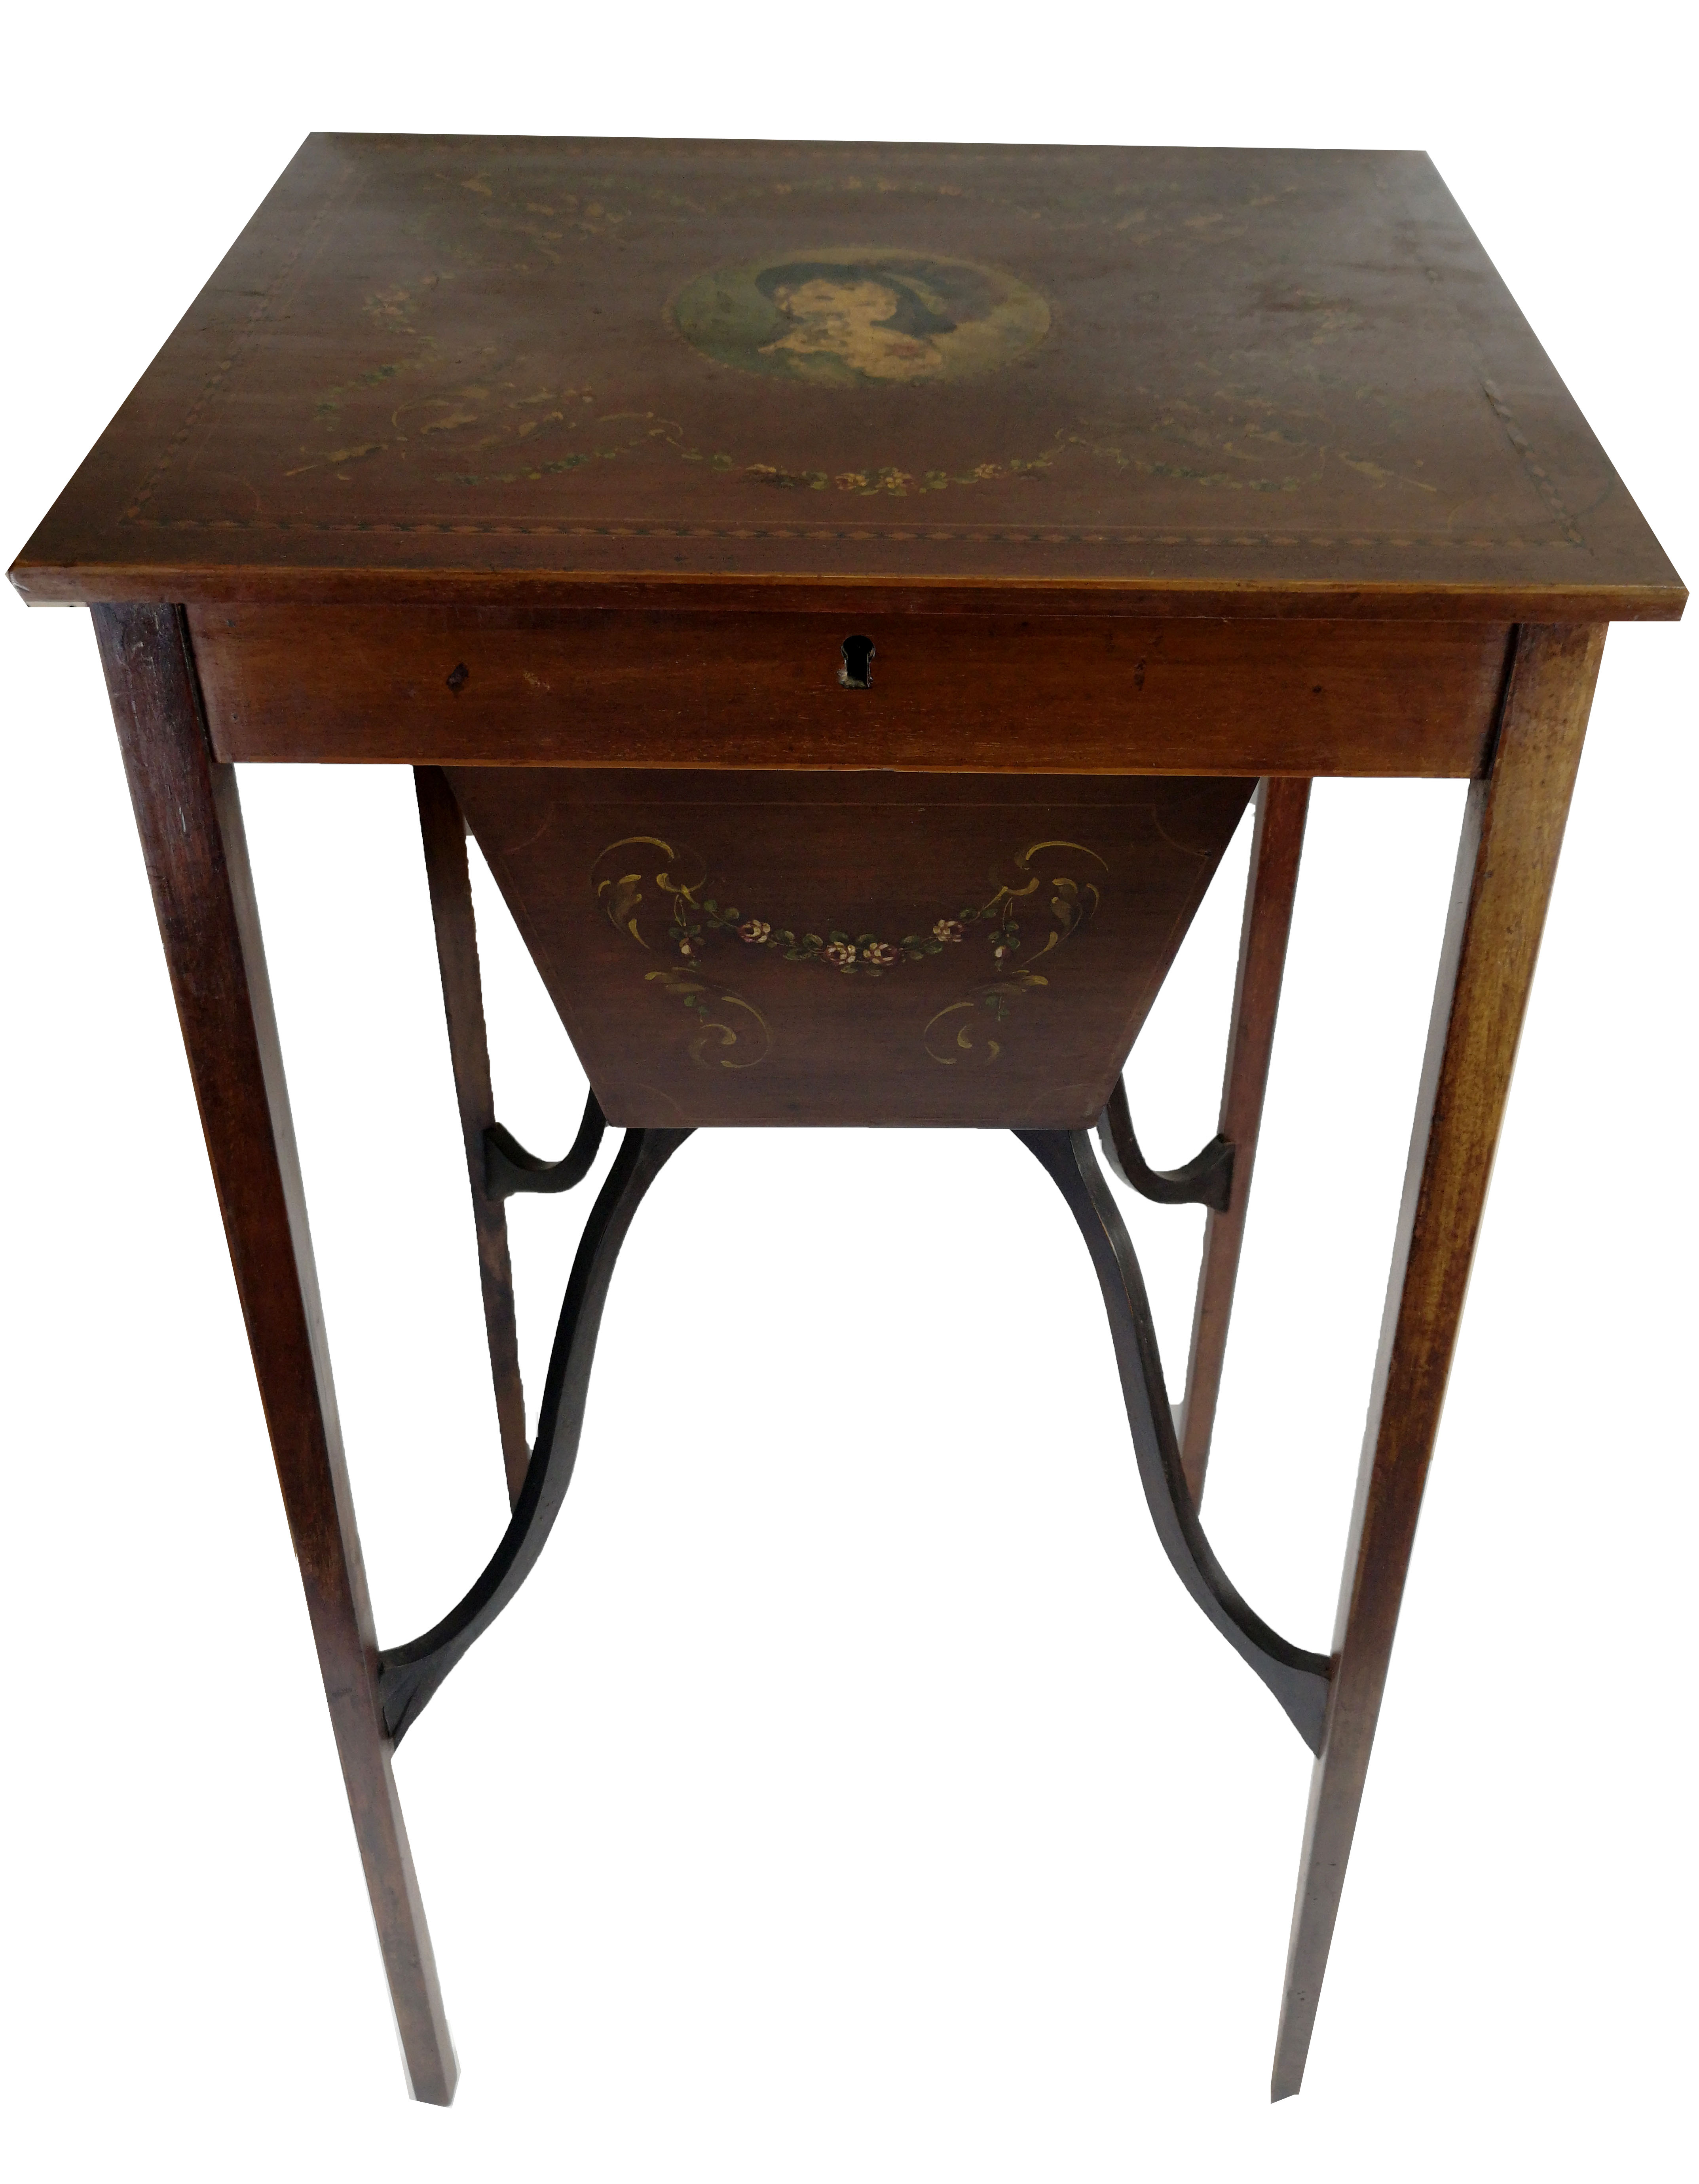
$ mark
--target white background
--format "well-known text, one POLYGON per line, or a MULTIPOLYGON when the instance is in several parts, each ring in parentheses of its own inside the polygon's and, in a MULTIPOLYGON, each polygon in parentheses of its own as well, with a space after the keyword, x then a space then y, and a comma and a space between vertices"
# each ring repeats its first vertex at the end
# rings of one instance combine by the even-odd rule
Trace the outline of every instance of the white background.
MULTIPOLYGON (((701 1137, 646 1203, 618 1272, 567 1512, 534 1580, 455 1674, 400 1755, 399 1773, 463 2070, 451 2111, 410 2106, 87 619, 2 603, 8 1060, 0 2157, 13 2176, 816 2180, 1635 2176, 1679 2174, 1692 2158, 1691 1363, 1694 627, 1620 627, 1610 636, 1306 2085, 1271 2110, 1266 2087, 1309 1757, 1272 1702, 1185 1600, 1140 1502, 1101 1306, 1061 1201, 1033 1161, 998 1135, 731 1133, 701 1137)), ((4 548, 20 546, 309 128, 1427 147, 1679 566, 1695 571, 1691 47, 1678 7, 34 9, 5 36, 4 548)), ((243 783, 380 1634, 391 1643, 456 1597, 506 1515, 411 786, 405 773, 276 770, 243 783)), ((1456 784, 1317 788, 1207 1516, 1224 1560, 1257 1607, 1298 1641, 1326 1647, 1461 790, 1456 784)), ((1242 834, 1130 1072, 1146 1148, 1188 1156, 1212 1129, 1244 856, 1242 834)), ((583 1080, 499 916, 484 921, 499 1109, 528 1143, 558 1152, 576 1121, 583 1080)), ((533 1394, 588 1194, 513 1209, 523 1339, 533 1394)), ((1171 1359, 1182 1360, 1200 1216, 1132 1206, 1171 1359)))

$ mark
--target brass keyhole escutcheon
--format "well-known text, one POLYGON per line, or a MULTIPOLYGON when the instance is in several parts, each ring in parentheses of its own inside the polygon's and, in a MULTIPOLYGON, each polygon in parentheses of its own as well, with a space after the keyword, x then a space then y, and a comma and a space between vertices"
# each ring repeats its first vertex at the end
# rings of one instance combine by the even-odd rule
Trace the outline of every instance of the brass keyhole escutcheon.
POLYGON ((870 662, 876 654, 873 640, 863 635, 852 635, 844 640, 841 648, 843 664, 839 671, 838 679, 841 686, 849 688, 868 688, 871 687, 870 662))

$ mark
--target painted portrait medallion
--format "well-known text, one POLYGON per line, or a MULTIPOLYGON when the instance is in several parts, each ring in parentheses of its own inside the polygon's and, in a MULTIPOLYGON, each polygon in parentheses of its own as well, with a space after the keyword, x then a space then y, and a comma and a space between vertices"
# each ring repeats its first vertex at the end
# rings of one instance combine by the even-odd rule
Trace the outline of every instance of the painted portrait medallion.
POLYGON ((826 385, 939 383, 979 375, 1007 365, 1042 340, 1051 323, 1048 306, 1035 289, 1002 270, 970 261, 876 247, 824 245, 703 272, 684 289, 673 305, 676 326, 693 346, 718 362, 744 370, 826 385))

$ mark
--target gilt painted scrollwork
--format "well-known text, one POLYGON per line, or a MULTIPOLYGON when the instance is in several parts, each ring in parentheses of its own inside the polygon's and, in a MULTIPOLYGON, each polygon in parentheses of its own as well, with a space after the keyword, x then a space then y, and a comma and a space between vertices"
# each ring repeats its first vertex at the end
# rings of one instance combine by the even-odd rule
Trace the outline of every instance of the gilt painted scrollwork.
POLYGON ((1044 850, 1075 852, 1107 871, 1103 860, 1084 845, 1060 841, 1040 841, 1019 852, 1014 861, 1022 883, 1003 887, 975 914, 964 913, 963 923, 994 919, 989 936, 997 974, 968 995, 952 1001, 929 1020, 921 1036, 930 1058, 944 1066, 991 1066, 1002 1053, 1002 1044, 983 1024, 982 1011, 1000 1024, 1007 1018, 1010 1004, 1049 980, 1033 967, 1070 939, 1098 906, 1101 894, 1097 883, 1058 874, 1050 880, 1050 928, 1036 952, 1017 963, 1022 933, 1015 907, 1041 890, 1042 873, 1031 863, 1044 850))
POLYGON ((929 1016, 919 1032, 923 1050, 942 1067, 985 1067, 995 1062, 1003 1048, 985 1021, 1003 1024, 1013 1003, 1050 982, 1038 968, 1091 919, 1102 893, 1089 868, 1107 873, 1105 860, 1084 844, 1057 839, 1035 841, 1014 855, 1015 877, 983 901, 917 922, 914 930, 893 938, 841 926, 798 932, 709 894, 707 863, 694 850, 657 836, 634 835, 608 844, 591 866, 595 897, 612 925, 651 953, 664 949, 679 961, 645 973, 646 980, 684 1002, 701 1026, 688 1048, 692 1059, 704 1067, 754 1067, 771 1049, 772 1032, 760 1010, 708 973, 708 959, 724 943, 761 951, 768 959, 820 966, 843 977, 875 980, 977 941, 990 953, 989 975, 929 1016), (1042 903, 1045 915, 1040 939, 1031 911, 1042 903))
POLYGON ((700 1067, 733 1069, 750 1068, 763 1060, 771 1045, 770 1028, 759 1009, 730 991, 718 991, 699 974, 679 966, 646 972, 646 980, 682 1001, 697 1018, 701 1028, 690 1042, 688 1054, 700 1067), (736 1054, 726 1054, 725 1049, 740 1049, 736 1054))
POLYGON ((755 1005, 701 975, 700 947, 692 934, 700 934, 698 895, 706 883, 706 866, 693 850, 657 836, 634 836, 612 844, 597 857, 590 876, 596 896, 611 923, 647 950, 651 945, 640 928, 647 884, 672 905, 667 938, 685 961, 645 973, 646 980, 683 1003, 699 1022, 687 1050, 692 1061, 703 1068, 746 1069, 758 1065, 771 1047, 770 1028, 755 1005), (634 858, 634 851, 658 852, 667 862, 646 880, 646 870, 656 863, 653 855, 634 858), (619 869, 634 862, 637 870, 619 869))

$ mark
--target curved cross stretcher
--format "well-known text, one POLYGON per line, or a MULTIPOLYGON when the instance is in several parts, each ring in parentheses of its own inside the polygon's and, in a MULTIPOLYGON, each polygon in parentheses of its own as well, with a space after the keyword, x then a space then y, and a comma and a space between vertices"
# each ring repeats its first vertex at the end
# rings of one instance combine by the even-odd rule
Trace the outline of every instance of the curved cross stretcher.
MULTIPOLYGON (((1015 1132, 1055 1181, 1087 1240, 1108 1312, 1138 1468, 1153 1520, 1168 1559, 1206 1617, 1268 1686, 1312 1751, 1319 1751, 1329 1676, 1327 1657, 1305 1652, 1279 1636, 1243 1601, 1210 1549, 1185 1479, 1151 1314, 1136 1255, 1085 1132, 1015 1132)), ((536 1440, 511 1521, 487 1567, 461 1601, 431 1631, 379 1655, 379 1689, 385 1726, 397 1744, 451 1669, 513 1597, 539 1557, 573 1476, 601 1312, 619 1250, 648 1185, 690 1131, 629 1129, 586 1224, 568 1282, 542 1397, 536 1440)), ((552 1173, 508 1140, 520 1150, 520 1174, 552 1173)))

